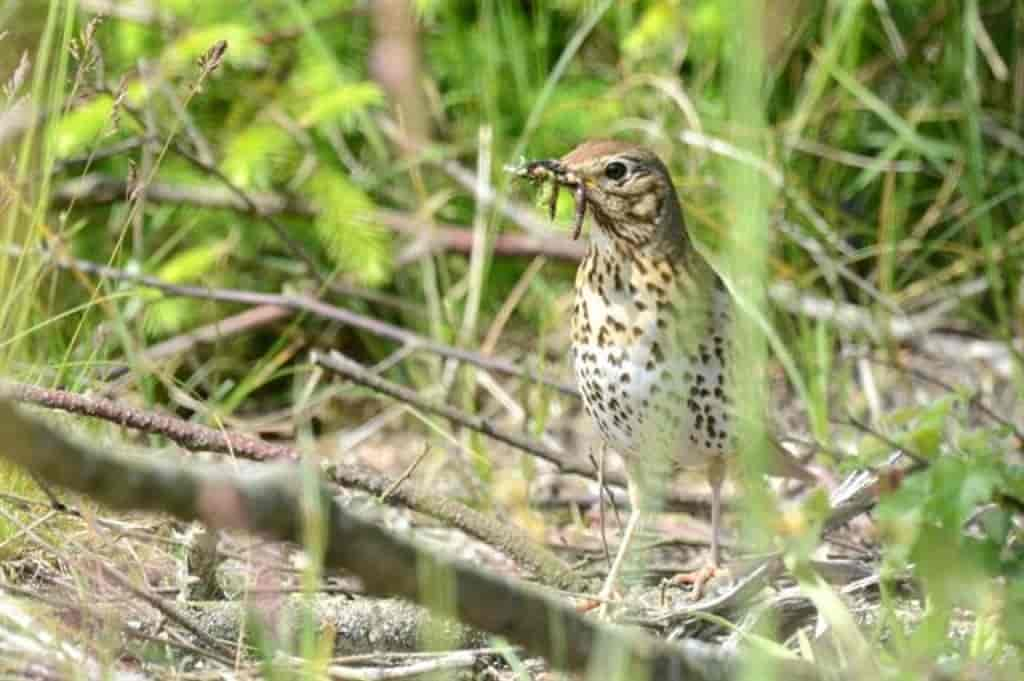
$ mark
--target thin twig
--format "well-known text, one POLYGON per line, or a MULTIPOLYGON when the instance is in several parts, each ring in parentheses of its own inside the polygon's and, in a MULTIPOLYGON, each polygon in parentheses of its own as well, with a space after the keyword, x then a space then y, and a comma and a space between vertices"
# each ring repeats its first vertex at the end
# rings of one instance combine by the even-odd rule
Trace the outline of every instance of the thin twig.
MULTIPOLYGON (((402 212, 381 209, 375 213, 383 225, 397 232, 419 238, 429 233, 430 239, 424 243, 424 251, 439 250, 470 252, 474 238, 471 230, 449 223, 427 221, 402 212)), ((147 187, 147 199, 154 203, 186 204, 209 208, 228 209, 254 215, 249 205, 227 189, 218 186, 177 184, 154 180, 147 187)), ((559 236, 507 233, 494 236, 493 249, 497 255, 518 256, 531 256, 542 255, 561 260, 578 261, 585 255, 586 244, 559 236)), ((121 179, 97 172, 70 179, 57 187, 52 198, 59 203, 100 204, 122 201, 127 191, 126 183, 121 179)), ((246 195, 262 216, 279 214, 309 217, 316 215, 316 206, 298 197, 277 193, 249 191, 246 195)))
POLYGON ((0 381, 0 396, 22 402, 26 402, 49 408, 106 420, 128 428, 161 435, 188 450, 223 452, 258 461, 297 460, 301 457, 296 451, 286 446, 272 444, 240 433, 216 429, 182 420, 173 416, 147 411, 116 402, 99 396, 88 396, 68 391, 48 389, 22 383, 0 381))
POLYGON ((335 351, 325 354, 315 351, 309 356, 312 363, 337 373, 359 384, 421 410, 439 415, 455 423, 480 433, 554 464, 560 472, 590 477, 594 475, 592 468, 574 460, 565 454, 549 448, 534 440, 495 428, 487 420, 464 412, 448 405, 431 403, 409 389, 381 378, 371 373, 355 362, 335 351))
MULTIPOLYGON (((914 367, 910 367, 878 357, 869 353, 864 353, 863 358, 870 362, 903 372, 925 382, 942 388, 955 395, 960 394, 956 387, 929 373, 914 367)), ((967 405, 973 407, 996 423, 1009 429, 1013 432, 1020 443, 1024 446, 1024 431, 1013 422, 997 413, 985 404, 977 392, 972 392, 967 399, 967 405)))
POLYGON ((224 643, 214 638, 194 622, 165 600, 133 584, 127 577, 108 565, 101 565, 100 569, 104 577, 112 580, 121 588, 153 607, 170 620, 183 628, 203 642, 208 652, 215 655, 216 659, 222 663, 229 666, 233 665, 233 658, 212 651, 225 651, 229 653, 234 653, 224 643))
POLYGON ((425 443, 422 451, 416 458, 394 481, 379 497, 380 501, 386 502, 392 495, 405 481, 409 479, 415 470, 431 451, 430 443, 425 443))
POLYGON ((432 659, 417 661, 398 666, 386 667, 345 666, 334 664, 327 667, 328 676, 339 681, 389 681, 409 678, 446 671, 452 671, 472 667, 479 661, 481 654, 475 650, 450 652, 432 659))
POLYGON ((843 425, 850 426, 860 431, 877 439, 895 450, 904 454, 915 462, 918 466, 928 466, 929 462, 927 458, 908 448, 907 446, 896 441, 861 421, 848 412, 846 420, 836 419, 830 419, 830 423, 837 425, 843 425))

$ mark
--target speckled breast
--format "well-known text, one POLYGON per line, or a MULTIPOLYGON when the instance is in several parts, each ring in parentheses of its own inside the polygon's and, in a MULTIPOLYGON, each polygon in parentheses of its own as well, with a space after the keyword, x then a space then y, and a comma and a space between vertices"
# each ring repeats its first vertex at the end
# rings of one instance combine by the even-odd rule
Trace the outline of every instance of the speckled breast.
POLYGON ((632 466, 641 463, 657 468, 698 465, 712 456, 728 454, 732 446, 729 365, 730 300, 725 290, 697 285, 677 271, 666 277, 660 275, 671 270, 670 264, 632 262, 628 273, 603 263, 593 253, 579 269, 573 319, 573 367, 586 409, 606 439, 632 466))

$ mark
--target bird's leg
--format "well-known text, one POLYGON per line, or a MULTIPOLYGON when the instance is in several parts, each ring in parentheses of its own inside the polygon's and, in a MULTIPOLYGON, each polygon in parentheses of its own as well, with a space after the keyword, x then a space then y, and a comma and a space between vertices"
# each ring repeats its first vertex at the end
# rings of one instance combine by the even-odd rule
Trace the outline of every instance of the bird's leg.
POLYGON ((616 555, 599 595, 601 603, 598 614, 602 618, 607 616, 608 610, 608 605, 614 594, 618 579, 630 545, 641 523, 642 514, 639 502, 640 495, 636 483, 630 478, 628 482, 628 489, 631 505, 631 512, 616 555))
POLYGON ((693 572, 676 575, 671 581, 676 584, 690 583, 693 585, 692 596, 694 600, 700 599, 705 584, 721 570, 720 557, 721 501, 721 490, 726 471, 724 459, 716 456, 712 458, 707 471, 707 477, 711 492, 711 538, 709 563, 700 569, 693 572))
POLYGON ((725 463, 721 457, 714 456, 709 464, 707 475, 711 493, 711 516, 712 532, 710 554, 710 566, 717 570, 720 566, 720 542, 721 520, 721 490, 725 475, 725 463))

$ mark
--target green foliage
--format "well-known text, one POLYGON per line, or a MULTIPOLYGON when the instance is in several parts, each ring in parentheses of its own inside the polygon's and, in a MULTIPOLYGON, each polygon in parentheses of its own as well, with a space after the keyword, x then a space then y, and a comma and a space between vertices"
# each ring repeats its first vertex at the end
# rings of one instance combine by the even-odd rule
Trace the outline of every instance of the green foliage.
MULTIPOLYGON (((911 574, 918 580, 927 603, 925 620, 909 641, 911 655, 963 654, 988 661, 1005 654, 1006 635, 1013 630, 1004 626, 1019 619, 1018 590, 1005 587, 1019 580, 1024 566, 1024 552, 1012 537, 1011 527, 1024 490, 1024 466, 1006 461, 1006 436, 998 429, 974 429, 955 434, 926 470, 905 478, 894 492, 883 497, 877 516, 885 548, 883 574, 894 576, 911 574), (978 612, 977 632, 967 648, 945 634, 954 624, 957 608, 972 608, 988 603, 991 610, 978 612), (986 616, 1001 624, 994 629, 985 625, 986 616)), ((946 408, 922 410, 922 420, 927 423, 946 408)))
POLYGON ((343 271, 352 273, 366 284, 381 284, 389 278, 391 267, 391 248, 389 234, 376 223, 373 202, 343 174, 328 168, 322 168, 313 174, 303 189, 318 205, 320 212, 313 224, 328 256, 343 271))
MULTIPOLYGON (((150 337, 161 337, 184 331, 203 319, 200 311, 204 308, 201 301, 178 297, 166 297, 161 292, 146 288, 142 293, 142 299, 152 301, 146 305, 143 327, 150 337)), ((162 280, 174 283, 186 283, 207 281, 234 246, 234 240, 226 240, 198 245, 182 251, 170 259, 156 270, 155 275, 162 280)))
POLYGON ((720 3, 715 0, 705 0, 687 3, 680 0, 661 0, 648 3, 635 24, 622 40, 622 52, 631 60, 678 57, 678 51, 683 48, 691 52, 695 60, 712 59, 717 56, 724 33, 727 19, 720 3))
POLYGON ((233 183, 243 188, 265 190, 272 189, 276 183, 286 182, 298 159, 299 150, 293 137, 279 126, 266 122, 256 122, 241 130, 226 143, 221 169, 233 183))
POLYGON ((299 119, 300 124, 307 127, 333 122, 339 123, 343 128, 352 129, 356 121, 355 115, 383 102, 383 94, 375 84, 367 82, 340 85, 332 90, 313 99, 299 119))
POLYGON ((105 95, 100 95, 81 105, 62 117, 55 131, 55 152, 58 157, 68 157, 84 153, 105 134, 113 132, 111 125, 111 119, 114 109, 114 99, 105 95))
POLYGON ((227 41, 229 48, 225 56, 227 63, 238 68, 257 69, 266 66, 268 55, 267 50, 258 40, 253 26, 235 23, 224 23, 205 26, 188 32, 170 45, 162 53, 164 65, 173 72, 183 71, 187 67, 194 65, 200 57, 208 51, 213 44, 219 40, 227 41))

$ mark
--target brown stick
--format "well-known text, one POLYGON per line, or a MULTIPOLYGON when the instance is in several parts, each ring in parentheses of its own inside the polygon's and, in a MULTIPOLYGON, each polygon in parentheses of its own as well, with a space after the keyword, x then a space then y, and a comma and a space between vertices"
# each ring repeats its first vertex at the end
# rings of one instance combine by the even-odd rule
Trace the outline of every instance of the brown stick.
POLYGON ((272 444, 244 434, 212 428, 180 419, 176 417, 138 409, 98 396, 88 396, 68 391, 47 389, 36 386, 8 381, 0 381, 0 397, 109 421, 131 429, 161 435, 188 450, 227 453, 255 461, 288 460, 296 461, 300 459, 298 452, 286 446, 272 444))
MULTIPOLYGON (((526 257, 542 255, 556 259, 574 262, 582 259, 586 251, 586 245, 579 241, 573 241, 561 236, 540 237, 527 234, 505 233, 496 236, 493 245, 494 253, 503 256, 522 256, 526 257)), ((430 235, 430 241, 427 248, 440 249, 465 253, 471 251, 473 240, 473 234, 470 230, 454 225, 442 223, 426 223, 403 213, 391 211, 379 211, 378 216, 387 226, 399 232, 413 236, 430 235)))
MULTIPOLYGON (((379 498, 388 490, 387 501, 437 519, 503 552, 534 573, 541 583, 562 589, 583 590, 580 581, 558 557, 533 542, 516 527, 476 511, 457 501, 434 494, 411 481, 399 484, 385 476, 358 466, 335 464, 327 470, 327 477, 338 485, 361 490, 379 498)), ((67 391, 47 389, 20 383, 0 381, 0 397, 100 419, 145 432, 162 435, 185 449, 218 452, 256 461, 301 460, 301 453, 291 447, 268 443, 256 437, 188 422, 172 416, 149 412, 96 396, 87 396, 67 391)))

